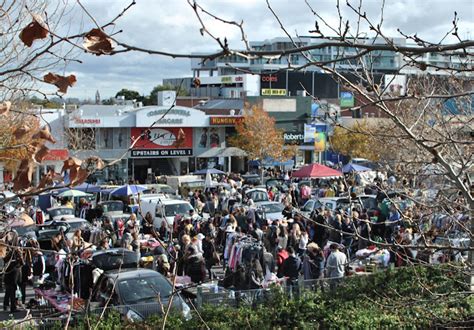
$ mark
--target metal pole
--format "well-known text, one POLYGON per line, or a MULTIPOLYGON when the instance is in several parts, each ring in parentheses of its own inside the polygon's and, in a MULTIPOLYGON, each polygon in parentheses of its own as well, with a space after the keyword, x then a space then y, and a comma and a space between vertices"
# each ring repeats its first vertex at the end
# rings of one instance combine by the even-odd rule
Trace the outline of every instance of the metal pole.
POLYGON ((134 158, 132 158, 132 179, 135 180, 135 169, 134 158))

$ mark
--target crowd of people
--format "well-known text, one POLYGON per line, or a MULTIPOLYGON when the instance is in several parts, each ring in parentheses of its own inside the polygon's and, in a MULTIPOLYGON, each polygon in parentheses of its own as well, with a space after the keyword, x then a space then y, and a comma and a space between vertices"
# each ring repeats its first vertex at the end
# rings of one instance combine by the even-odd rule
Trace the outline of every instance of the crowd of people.
MULTIPOLYGON (((131 213, 125 221, 112 219, 83 199, 75 206, 68 200, 63 200, 62 205, 76 209, 76 215, 88 220, 92 225, 87 229, 76 229, 71 239, 61 230, 51 238, 50 250, 80 260, 90 258, 90 250, 107 250, 113 247, 121 247, 139 254, 143 260, 153 260, 141 264, 145 267, 151 267, 169 278, 174 276, 187 277, 193 284, 215 279, 220 280, 223 286, 238 290, 258 288, 285 280, 292 284, 300 277, 309 280, 331 279, 333 287, 348 273, 351 260, 382 251, 385 267, 390 263, 400 266, 421 262, 433 262, 435 251, 428 249, 417 253, 409 246, 416 245, 421 238, 426 244, 434 243, 437 237, 460 230, 467 217, 461 210, 454 208, 449 215, 435 215, 422 205, 415 202, 411 191, 389 195, 389 183, 379 178, 364 186, 358 185, 353 178, 321 180, 307 184, 292 183, 287 172, 267 171, 266 176, 281 179, 287 183, 288 189, 276 186, 268 187, 268 199, 281 202, 285 206, 279 219, 267 222, 265 215, 245 193, 248 187, 240 175, 223 175, 216 179, 225 184, 213 189, 191 191, 187 197, 194 209, 187 214, 176 216, 172 226, 163 221, 159 227, 155 228, 152 214, 131 213), (350 204, 334 210, 321 206, 305 216, 299 211, 305 202, 314 197, 337 197, 346 196, 355 200, 359 194, 375 196, 376 204, 370 209, 362 204, 350 204), (377 243, 396 243, 389 249, 376 248, 377 243), (204 209, 211 213, 209 218, 202 217, 204 209), (224 275, 218 278, 215 273, 221 269, 224 275), (157 244, 148 244, 153 239, 157 244)), ((57 281, 59 274, 57 259, 47 260, 34 238, 21 238, 12 230, 5 238, 6 246, 21 246, 27 249, 8 248, 4 257, 5 308, 15 312, 19 296, 25 304, 25 288, 28 283, 41 284, 47 276, 57 281)), ((454 251, 442 253, 440 262, 457 258, 454 251)), ((38 224, 42 221, 33 207, 25 207, 38 224)))

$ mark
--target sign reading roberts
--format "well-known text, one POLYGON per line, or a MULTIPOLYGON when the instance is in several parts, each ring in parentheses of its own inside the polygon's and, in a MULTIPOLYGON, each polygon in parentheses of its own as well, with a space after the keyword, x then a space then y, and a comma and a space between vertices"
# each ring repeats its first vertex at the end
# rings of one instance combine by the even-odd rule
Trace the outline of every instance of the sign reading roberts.
POLYGON ((298 145, 303 144, 304 140, 304 134, 303 132, 299 132, 295 131, 293 132, 285 132, 283 135, 284 138, 284 142, 287 144, 296 144, 298 145))

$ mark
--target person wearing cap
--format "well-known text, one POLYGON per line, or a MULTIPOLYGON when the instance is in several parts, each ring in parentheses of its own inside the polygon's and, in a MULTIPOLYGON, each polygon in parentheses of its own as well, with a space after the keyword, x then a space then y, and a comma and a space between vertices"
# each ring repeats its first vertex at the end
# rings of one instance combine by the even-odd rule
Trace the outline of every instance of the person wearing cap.
POLYGON ((340 279, 344 277, 345 272, 345 268, 348 262, 346 254, 340 251, 340 247, 339 244, 334 243, 330 245, 330 250, 331 252, 327 259, 326 266, 326 270, 327 276, 331 281, 330 286, 331 290, 335 288, 340 280, 340 279))

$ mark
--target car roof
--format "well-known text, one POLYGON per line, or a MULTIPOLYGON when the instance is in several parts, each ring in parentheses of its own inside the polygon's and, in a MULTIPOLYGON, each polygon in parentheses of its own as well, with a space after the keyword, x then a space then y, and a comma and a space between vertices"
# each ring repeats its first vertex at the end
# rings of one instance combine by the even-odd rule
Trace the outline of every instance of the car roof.
POLYGON ((165 205, 178 204, 191 204, 188 201, 176 199, 167 199, 160 201, 163 202, 161 203, 165 205))
POLYGON ((246 194, 250 193, 254 191, 267 192, 265 188, 251 188, 253 189, 249 189, 244 193, 246 194))
POLYGON ((316 200, 323 201, 336 201, 344 199, 348 199, 350 197, 321 197, 323 198, 319 198, 316 200))
POLYGON ((43 225, 37 225, 38 228, 47 228, 54 223, 58 225, 64 224, 79 223, 85 223, 89 224, 90 223, 86 220, 81 218, 69 218, 71 219, 61 220, 52 220, 48 221, 43 225))
POLYGON ((59 209, 69 209, 74 210, 70 207, 66 206, 60 206, 56 207, 52 207, 47 209, 47 211, 49 211, 59 209))
POLYGON ((164 194, 162 193, 158 193, 156 194, 147 194, 141 195, 140 200, 155 200, 171 199, 164 194))
POLYGON ((270 205, 274 204, 283 205, 282 203, 274 201, 261 201, 259 202, 255 202, 256 207, 257 206, 270 205))

